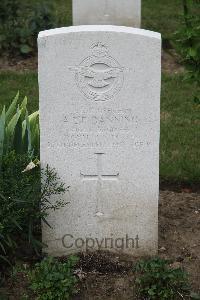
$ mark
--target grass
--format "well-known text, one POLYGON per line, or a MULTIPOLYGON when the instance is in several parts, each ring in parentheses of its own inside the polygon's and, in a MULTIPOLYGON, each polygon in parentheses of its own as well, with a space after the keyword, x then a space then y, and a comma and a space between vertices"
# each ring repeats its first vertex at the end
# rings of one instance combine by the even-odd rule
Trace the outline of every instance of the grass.
POLYGON ((172 37, 173 33, 181 26, 182 26, 182 20, 181 16, 183 15, 182 1, 180 0, 144 0, 142 2, 142 28, 146 29, 160 32, 164 38, 168 39, 172 37))
POLYGON ((199 114, 200 110, 200 106, 194 103, 193 97, 196 86, 183 80, 182 76, 168 76, 164 75, 162 85, 161 110, 161 138, 160 161, 160 174, 162 179, 173 181, 187 181, 194 182, 199 180, 200 176, 200 162, 199 158, 200 140, 200 119, 199 114))
MULTIPOLYGON (((195 90, 195 85, 184 81, 183 80, 182 76, 178 75, 171 76, 167 75, 163 75, 161 101, 161 137, 160 160, 160 175, 163 180, 178 181, 186 181, 194 182, 198 180, 200 176, 200 162, 198 156, 200 145, 200 122, 199 113, 200 107, 195 104, 192 96, 195 90)), ((28 108, 30 113, 37 109, 38 109, 38 93, 37 72, 27 72, 23 74, 19 74, 11 72, 1 72, 0 77, 1 86, 0 93, 0 108, 4 104, 8 104, 15 95, 18 89, 20 90, 22 96, 27 95, 29 100, 28 108)))
POLYGON ((0 110, 1 110, 4 104, 9 105, 19 89, 21 96, 21 97, 26 96, 28 97, 28 109, 30 113, 38 109, 38 97, 39 99, 38 92, 37 73, 35 72, 18 73, 9 71, 10 72, 0 72, 0 110))
POLYGON ((59 22, 61 26, 68 26, 72 25, 72 1, 66 0, 56 0, 55 3, 56 10, 59 22))

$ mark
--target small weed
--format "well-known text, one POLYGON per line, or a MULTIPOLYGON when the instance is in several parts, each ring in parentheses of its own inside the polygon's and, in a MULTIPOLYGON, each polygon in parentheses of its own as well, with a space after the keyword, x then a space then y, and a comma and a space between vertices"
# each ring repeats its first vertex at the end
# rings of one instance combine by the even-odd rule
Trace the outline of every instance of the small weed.
POLYGON ((79 259, 75 256, 71 256, 67 261, 63 263, 59 261, 52 257, 45 258, 44 260, 36 264, 35 268, 31 271, 29 273, 30 288, 33 290, 36 295, 38 300, 57 300, 55 299, 64 300, 68 300, 75 291, 75 285, 77 281, 73 273, 73 268, 79 259))
POLYGON ((137 277, 135 282, 138 296, 138 299, 143 300, 141 299, 148 300, 164 300, 186 299, 185 296, 189 299, 193 299, 188 297, 190 294, 190 290, 188 282, 187 274, 180 268, 175 269, 170 267, 169 261, 158 258, 154 258, 149 260, 142 260, 136 264, 135 270, 137 277))

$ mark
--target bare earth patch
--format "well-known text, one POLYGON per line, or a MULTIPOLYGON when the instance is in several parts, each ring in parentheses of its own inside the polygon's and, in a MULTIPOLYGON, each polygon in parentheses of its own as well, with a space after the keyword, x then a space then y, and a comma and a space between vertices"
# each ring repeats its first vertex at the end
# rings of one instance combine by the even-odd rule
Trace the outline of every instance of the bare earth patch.
POLYGON ((37 56, 33 56, 25 59, 20 58, 22 57, 14 58, 0 57, 0 71, 13 71, 17 72, 32 71, 36 71, 38 66, 37 56))
POLYGON ((193 288, 200 291, 200 194, 190 193, 177 193, 170 191, 162 191, 160 195, 159 233, 159 238, 160 254, 165 258, 169 258, 180 263, 189 273, 193 288))
POLYGON ((176 74, 183 73, 185 70, 184 66, 179 63, 179 58, 175 51, 173 50, 169 50, 171 51, 162 51, 162 71, 167 74, 176 74))

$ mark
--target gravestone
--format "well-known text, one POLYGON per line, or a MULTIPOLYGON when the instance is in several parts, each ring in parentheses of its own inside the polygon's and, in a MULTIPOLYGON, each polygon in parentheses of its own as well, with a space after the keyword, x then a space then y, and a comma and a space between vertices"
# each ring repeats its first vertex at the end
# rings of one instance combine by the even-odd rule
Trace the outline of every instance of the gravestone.
POLYGON ((141 22, 141 0, 73 0, 73 25, 115 25, 135 27, 140 28, 141 22))
POLYGON ((161 61, 161 43, 160 34, 143 30, 117 26, 100 26, 81 26, 55 29, 41 32, 38 39, 39 53, 40 124, 41 128, 41 162, 44 167, 47 163, 56 170, 61 179, 70 188, 63 199, 69 203, 63 208, 57 211, 51 211, 48 220, 52 228, 43 225, 43 240, 48 246, 47 252, 52 255, 64 255, 76 252, 90 250, 105 250, 129 254, 135 256, 155 254, 157 250, 159 171, 159 120, 161 61))

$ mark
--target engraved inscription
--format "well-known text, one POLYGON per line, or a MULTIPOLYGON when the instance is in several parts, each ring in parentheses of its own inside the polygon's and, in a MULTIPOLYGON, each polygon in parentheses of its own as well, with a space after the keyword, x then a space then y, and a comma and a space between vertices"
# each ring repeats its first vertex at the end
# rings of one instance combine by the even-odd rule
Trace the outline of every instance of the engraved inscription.
POLYGON ((106 46, 99 42, 91 47, 92 55, 84 59, 78 67, 68 67, 73 71, 75 71, 75 77, 76 83, 78 87, 85 97, 95 101, 104 101, 109 100, 115 96, 121 89, 123 85, 123 81, 124 77, 123 73, 123 69, 117 61, 109 55, 108 50, 106 46))
MULTIPOLYGON (((135 150, 139 150, 144 149, 152 145, 152 143, 149 138, 149 140, 143 140, 139 137, 135 137, 129 133, 123 135, 115 134, 109 134, 103 135, 96 133, 98 134, 93 134, 85 133, 81 134, 77 133, 69 133, 65 135, 64 136, 64 141, 59 142, 58 140, 57 145, 58 147, 73 148, 118 148, 120 147, 125 148, 126 146, 130 146, 135 150)), ((49 142, 49 146, 51 145, 49 142)))
POLYGON ((135 150, 144 149, 152 145, 151 138, 147 135, 145 138, 145 133, 153 121, 156 121, 153 116, 143 117, 135 115, 132 109, 124 109, 102 108, 95 109, 91 108, 90 111, 86 110, 71 112, 63 115, 63 121, 65 126, 63 128, 64 141, 61 142, 61 146, 72 148, 114 148, 130 146, 135 150), (143 138, 141 138, 141 125, 143 129, 143 138))
POLYGON ((93 132, 99 131, 103 132, 107 131, 112 132, 116 130, 119 131, 126 131, 133 128, 136 129, 139 121, 137 116, 133 114, 132 110, 128 109, 100 109, 92 109, 84 111, 69 113, 64 115, 64 122, 70 130, 75 131, 95 131, 93 132))

